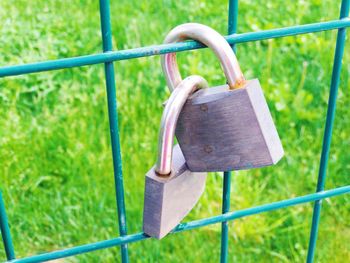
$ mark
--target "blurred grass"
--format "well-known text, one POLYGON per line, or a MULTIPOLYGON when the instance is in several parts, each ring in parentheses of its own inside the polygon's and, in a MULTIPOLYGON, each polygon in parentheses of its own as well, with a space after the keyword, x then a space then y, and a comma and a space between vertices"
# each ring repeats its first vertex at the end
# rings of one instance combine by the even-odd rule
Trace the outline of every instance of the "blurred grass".
MULTIPOLYGON (((4 195, 17 255, 19 257, 118 236, 117 220, 113 183, 103 65, 85 67, 0 79, 0 186, 4 195)), ((233 173, 231 210, 240 209, 309 193, 315 191, 336 36, 336 31, 332 31, 237 45, 238 59, 247 78, 259 77, 285 149, 285 157, 277 166, 233 173)), ((101 52, 98 1, 86 0, 39 1, 5 0, 0 2, 0 65, 17 64, 101 52)), ((144 175, 155 161, 159 120, 162 112, 161 104, 168 96, 158 57, 149 57, 115 63, 116 73, 128 228, 129 233, 140 232, 142 222, 144 175)), ((227 3, 218 0, 212 1, 135 1, 110 1, 114 43, 117 50, 161 43, 167 32, 178 24, 188 22, 205 23, 225 35, 227 30, 227 3)), ((312 203, 230 222, 229 262, 305 262, 312 214, 312 203)), ((262 6, 251 0, 240 1, 238 23, 239 32, 247 32, 334 19, 338 18, 340 1, 322 0, 302 1, 265 1, 262 6)), ((220 226, 216 225, 169 236, 160 242, 152 240, 131 244, 129 250, 131 262, 218 262, 220 252, 220 226)), ((350 258, 349 195, 324 200, 315 262, 343 262, 350 258)), ((350 85, 350 57, 348 36, 343 66, 326 188, 330 188, 349 184, 350 159, 349 150, 350 139, 349 96, 347 89, 350 85)), ((203 75, 213 86, 225 82, 217 60, 208 49, 179 53, 183 73, 203 75)), ((209 177, 206 190, 195 210, 187 217, 186 221, 215 215, 221 212, 221 198, 222 176, 213 173, 209 177)), ((113 248, 66 259, 72 262, 119 262, 119 248, 113 248)), ((5 259, 2 245, 0 247, 0 259, 5 259)))

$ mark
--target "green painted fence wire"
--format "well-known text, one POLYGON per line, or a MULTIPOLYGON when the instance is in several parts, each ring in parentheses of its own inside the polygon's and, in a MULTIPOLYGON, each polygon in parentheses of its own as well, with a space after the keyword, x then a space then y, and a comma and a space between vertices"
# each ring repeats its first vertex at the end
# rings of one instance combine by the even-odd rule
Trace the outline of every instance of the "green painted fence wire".
MULTIPOLYGON (((127 234, 121 154, 119 136, 114 66, 113 62, 123 60, 158 55, 173 52, 179 52, 193 49, 206 48, 201 44, 194 41, 137 48, 127 50, 113 51, 111 38, 112 36, 110 20, 110 5, 109 0, 100 0, 100 8, 101 28, 103 44, 103 53, 17 65, 0 67, 0 77, 4 77, 76 67, 105 63, 105 71, 113 161, 119 228, 120 236, 116 238, 74 247, 19 259, 15 259, 15 251, 13 246, 3 198, 0 191, 0 229, 8 262, 40 262, 67 257, 101 249, 117 246, 121 246, 121 259, 123 263, 129 262, 127 244, 150 238, 143 233, 127 234)), ((315 202, 311 229, 307 262, 311 263, 314 259, 322 199, 340 195, 350 193, 350 185, 328 190, 324 190, 336 104, 337 95, 340 79, 340 74, 344 49, 346 28, 350 26, 349 12, 350 0, 342 0, 341 5, 340 18, 336 20, 247 33, 236 34, 238 7, 238 0, 229 0, 229 8, 228 35, 226 39, 234 48, 234 44, 304 34, 329 30, 338 30, 331 83, 331 85, 321 157, 319 174, 316 193, 232 212, 229 212, 230 190, 230 172, 224 172, 223 197, 223 214, 186 223, 180 224, 172 233, 186 231, 222 222, 221 251, 221 262, 227 262, 228 248, 228 221, 265 212, 310 202, 315 202)))

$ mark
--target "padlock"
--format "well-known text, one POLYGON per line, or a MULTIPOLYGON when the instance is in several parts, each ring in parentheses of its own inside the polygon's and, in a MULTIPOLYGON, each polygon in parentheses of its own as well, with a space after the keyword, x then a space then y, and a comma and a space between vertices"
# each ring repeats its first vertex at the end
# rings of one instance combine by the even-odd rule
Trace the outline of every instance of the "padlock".
POLYGON ((148 235, 160 239, 162 238, 180 223, 180 222, 189 212, 194 206, 205 189, 206 173, 193 173, 188 168, 184 157, 179 146, 173 147, 176 123, 182 108, 190 94, 198 89, 207 87, 207 83, 202 77, 194 75, 186 78, 180 82, 175 91, 171 93, 170 97, 166 104, 162 117, 158 143, 158 159, 157 164, 146 174, 143 221, 143 231, 148 235))
MULTIPOLYGON (((171 43, 191 39, 198 41, 212 49, 220 61, 227 80, 227 85, 199 90, 188 99, 179 117, 176 129, 176 136, 190 170, 195 172, 210 171, 224 171, 246 169, 267 166, 277 163, 282 157, 284 153, 282 145, 258 80, 256 79, 246 81, 243 75, 233 50, 224 38, 214 30, 207 26, 195 23, 190 23, 176 26, 167 36, 164 43, 171 43)), ((162 67, 168 86, 172 90, 181 82, 181 78, 176 61, 176 53, 162 54, 162 67)))

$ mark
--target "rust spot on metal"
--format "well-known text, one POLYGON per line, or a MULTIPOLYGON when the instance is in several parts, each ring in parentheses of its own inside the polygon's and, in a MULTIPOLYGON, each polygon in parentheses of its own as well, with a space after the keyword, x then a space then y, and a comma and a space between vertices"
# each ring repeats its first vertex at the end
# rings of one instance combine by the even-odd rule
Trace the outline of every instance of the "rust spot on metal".
POLYGON ((154 49, 153 52, 154 55, 159 55, 160 53, 160 49, 154 49))
POLYGON ((205 112, 209 111, 208 110, 208 106, 206 104, 202 104, 201 106, 200 104, 200 110, 204 111, 205 112))
POLYGON ((234 84, 230 84, 228 83, 230 91, 231 90, 237 89, 239 88, 243 88, 245 86, 246 82, 246 80, 242 74, 241 78, 237 79, 234 84))
POLYGON ((171 172, 167 174, 163 174, 159 173, 155 168, 155 174, 160 177, 164 178, 171 177, 169 176, 173 173, 171 172))
POLYGON ((213 150, 213 148, 209 145, 205 145, 204 147, 204 151, 207 153, 211 153, 213 150))

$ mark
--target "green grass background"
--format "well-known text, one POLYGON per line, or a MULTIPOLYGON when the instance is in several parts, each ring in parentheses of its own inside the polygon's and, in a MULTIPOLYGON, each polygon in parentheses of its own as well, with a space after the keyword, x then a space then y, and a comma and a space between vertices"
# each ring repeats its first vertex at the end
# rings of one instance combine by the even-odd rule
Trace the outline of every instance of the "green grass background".
MULTIPOLYGON (((115 237, 118 233, 103 65, 85 67, 0 79, 0 184, 6 205, 17 256, 22 257, 34 254, 115 237)), ((243 71, 248 79, 258 77, 261 83, 285 149, 285 156, 277 166, 233 173, 231 211, 315 192, 336 36, 335 31, 241 44, 237 46, 238 58, 243 71)), ((40 0, 26 1, 1 0, 0 5, 0 65, 18 64, 101 52, 101 42, 98 0, 40 0)), ((155 162, 159 121, 162 113, 162 103, 169 96, 161 70, 159 56, 119 62, 115 63, 128 229, 129 233, 140 232, 142 225, 144 175, 155 162)), ((111 0, 111 13, 114 47, 119 50, 161 43, 168 31, 179 23, 198 22, 208 25, 225 35, 227 31, 227 1, 161 1, 111 0)), ((229 223, 229 262, 305 262, 312 214, 312 204, 306 204, 237 220, 229 223)), ((256 31, 286 26, 338 19, 340 1, 325 0, 297 1, 264 1, 242 0, 239 5, 238 32, 256 31)), ((169 236, 160 241, 151 240, 130 244, 129 251, 131 262, 218 262, 220 254, 220 224, 169 236)), ((346 262, 350 257, 350 196, 344 195, 335 198, 324 200, 315 262, 346 262)), ((345 50, 326 189, 349 184, 350 158, 350 120, 349 115, 350 57, 348 36, 345 50)), ((179 53, 182 74, 201 74, 213 85, 224 84, 224 76, 214 55, 208 49, 179 53)), ((206 189, 200 201, 185 221, 217 215, 221 210, 222 178, 221 174, 211 174, 208 179, 206 189)), ((119 262, 120 248, 112 248, 65 259, 70 262, 119 262)), ((0 245, 0 259, 5 260, 2 244, 0 245)))

